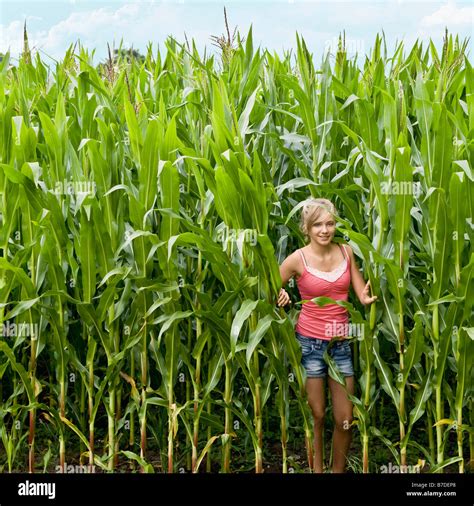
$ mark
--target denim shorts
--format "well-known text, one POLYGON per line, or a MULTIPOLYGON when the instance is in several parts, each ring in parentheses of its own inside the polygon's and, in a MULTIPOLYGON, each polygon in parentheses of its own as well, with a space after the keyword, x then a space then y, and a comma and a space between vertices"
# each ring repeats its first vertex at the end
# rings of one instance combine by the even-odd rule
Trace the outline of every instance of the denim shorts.
MULTIPOLYGON (((306 372, 307 378, 322 378, 326 377, 328 370, 328 365, 324 360, 323 355, 327 348, 330 340, 321 339, 303 336, 296 331, 296 336, 301 348, 302 354, 301 362, 306 372)), ((353 368, 351 350, 348 339, 342 339, 334 342, 329 349, 328 354, 332 357, 343 376, 353 376, 354 372, 353 368)))

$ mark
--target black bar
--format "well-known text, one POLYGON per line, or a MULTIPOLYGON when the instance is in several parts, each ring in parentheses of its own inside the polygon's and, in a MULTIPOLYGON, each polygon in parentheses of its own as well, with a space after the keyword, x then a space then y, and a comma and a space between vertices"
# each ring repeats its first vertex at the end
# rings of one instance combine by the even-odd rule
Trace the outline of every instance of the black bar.
POLYGON ((282 505, 289 506, 349 506, 363 505, 390 506, 394 505, 433 506, 474 506, 474 482, 472 474, 445 474, 441 475, 421 474, 322 474, 261 474, 196 474, 117 474, 0 474, 0 506, 31 505, 103 506, 107 505, 168 506, 224 506, 282 505), (38 489, 36 483, 50 483, 55 485, 54 498, 48 498, 52 493, 52 488, 38 489), (40 496, 18 494, 27 491, 44 493, 40 496))

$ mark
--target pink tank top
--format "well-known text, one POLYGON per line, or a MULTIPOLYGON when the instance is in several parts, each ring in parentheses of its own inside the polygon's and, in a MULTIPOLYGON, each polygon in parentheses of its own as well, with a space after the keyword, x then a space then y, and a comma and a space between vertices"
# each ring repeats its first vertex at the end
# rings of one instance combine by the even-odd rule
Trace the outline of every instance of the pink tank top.
MULTIPOLYGON (((341 248, 344 256, 343 262, 331 272, 320 271, 307 265, 303 252, 299 250, 304 267, 303 273, 296 281, 302 300, 308 300, 322 296, 329 297, 335 300, 348 300, 348 296, 351 277, 350 270, 350 259, 345 248, 341 248)), ((335 336, 347 336, 349 332, 349 321, 347 309, 333 303, 321 307, 311 301, 302 304, 302 308, 300 312, 295 330, 303 336, 329 340, 335 336)))

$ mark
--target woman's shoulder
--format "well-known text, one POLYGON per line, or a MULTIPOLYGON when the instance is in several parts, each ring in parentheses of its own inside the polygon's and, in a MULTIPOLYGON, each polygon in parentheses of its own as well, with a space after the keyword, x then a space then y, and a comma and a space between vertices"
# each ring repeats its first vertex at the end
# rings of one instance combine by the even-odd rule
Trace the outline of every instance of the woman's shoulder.
POLYGON ((301 257, 301 254, 299 248, 288 255, 285 259, 283 263, 287 265, 295 265, 298 263, 298 259, 302 258, 301 257))
POLYGON ((304 248, 298 248, 289 255, 286 259, 286 260, 291 266, 292 270, 297 276, 301 276, 303 272, 302 268, 301 267, 302 258, 301 253, 304 248))
POLYGON ((345 253, 345 254, 349 260, 349 261, 351 265, 354 261, 354 254, 352 249, 349 245, 345 243, 341 243, 341 246, 345 253))
POLYGON ((298 248, 290 254, 287 258, 291 260, 293 263, 297 263, 300 261, 301 257, 301 253, 302 253, 304 248, 298 248))
POLYGON ((341 243, 341 246, 350 254, 354 253, 353 252, 352 248, 350 248, 352 247, 348 245, 350 244, 345 243, 341 243))
POLYGON ((308 247, 309 246, 303 246, 303 247, 295 249, 289 256, 295 257, 300 257, 302 252, 304 253, 308 247))

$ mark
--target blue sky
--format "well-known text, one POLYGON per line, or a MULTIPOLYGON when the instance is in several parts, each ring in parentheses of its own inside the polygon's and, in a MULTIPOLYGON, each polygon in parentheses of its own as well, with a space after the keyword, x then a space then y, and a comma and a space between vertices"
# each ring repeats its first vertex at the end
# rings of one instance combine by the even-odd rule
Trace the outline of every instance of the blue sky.
MULTIPOLYGON (((474 4, 469 1, 452 1, 356 0, 351 1, 249 0, 171 0, 165 1, 135 0, 72 0, 36 1, 0 0, 0 53, 10 48, 13 57, 21 52, 23 23, 26 18, 31 46, 40 51, 45 60, 49 56, 59 60, 69 45, 79 39, 87 48, 96 49, 96 63, 105 57, 108 43, 117 47, 123 37, 124 46, 144 51, 149 40, 163 48, 163 43, 169 33, 184 43, 184 32, 190 41, 193 37, 200 51, 207 45, 209 51, 216 51, 210 40, 210 35, 221 35, 224 31, 223 6, 226 6, 230 27, 237 26, 243 36, 253 24, 254 44, 279 52, 296 46, 296 32, 302 34, 311 52, 319 59, 326 50, 334 51, 340 31, 345 30, 349 54, 365 54, 372 47, 376 33, 384 30, 389 48, 393 48, 397 40, 405 40, 405 47, 410 47, 417 38, 426 41, 431 37, 437 47, 441 46, 445 27, 462 38, 474 36, 474 4)), ((470 59, 472 60, 472 40, 470 46, 470 59)))

